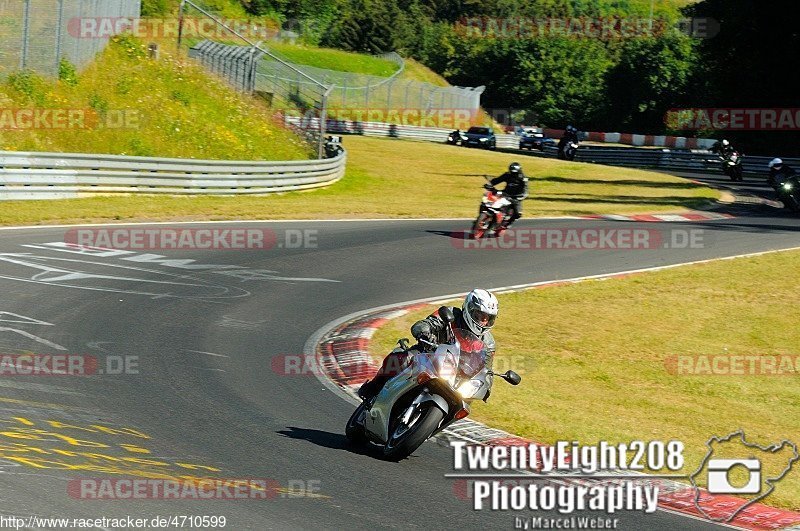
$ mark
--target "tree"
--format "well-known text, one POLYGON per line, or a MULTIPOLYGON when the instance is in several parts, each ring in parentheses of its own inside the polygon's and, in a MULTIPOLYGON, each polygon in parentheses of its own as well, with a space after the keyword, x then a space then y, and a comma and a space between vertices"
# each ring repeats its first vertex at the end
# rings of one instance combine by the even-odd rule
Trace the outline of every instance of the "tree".
POLYGON ((629 39, 621 46, 619 62, 608 72, 608 105, 603 122, 612 129, 631 130, 646 133, 664 132, 664 117, 667 111, 678 104, 687 90, 696 60, 696 51, 690 37, 677 33, 665 37, 629 39))

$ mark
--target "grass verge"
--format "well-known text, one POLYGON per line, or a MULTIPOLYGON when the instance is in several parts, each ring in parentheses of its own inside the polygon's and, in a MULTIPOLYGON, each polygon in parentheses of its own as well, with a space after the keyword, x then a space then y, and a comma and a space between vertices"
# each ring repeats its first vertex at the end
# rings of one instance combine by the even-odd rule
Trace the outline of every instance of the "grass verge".
POLYGON ((398 65, 391 61, 374 56, 343 51, 334 49, 275 42, 270 42, 265 45, 270 51, 274 51, 280 58, 302 65, 325 69, 384 77, 389 77, 399 69, 398 65))
MULTIPOLYGON (((310 191, 284 193, 258 197, 212 197, 108 196, 52 201, 6 201, 0 211, 0 225, 117 221, 174 220, 357 218, 370 217, 474 217, 482 192, 483 174, 499 175, 515 157, 505 154, 429 143, 354 136, 344 138, 349 155, 347 176, 328 188, 310 191)), ((637 170, 536 158, 526 158, 522 160, 525 172, 531 176, 531 197, 525 204, 525 216, 674 211, 697 206, 719 196, 718 192, 675 177, 637 170)))
MULTIPOLYGON (((603 440, 616 443, 634 440, 680 440, 685 443, 686 466, 680 473, 693 474, 707 450, 704 443, 713 435, 724 436, 742 427, 750 441, 765 445, 787 439, 800 444, 800 399, 797 391, 800 366, 799 337, 795 320, 797 300, 775 287, 786 284, 786 272, 800 268, 800 252, 790 251, 756 257, 708 263, 599 282, 591 282, 499 295, 501 316, 494 331, 498 346, 496 361, 504 371, 510 364, 523 375, 523 383, 516 388, 497 381, 489 404, 477 403, 472 418, 544 443, 573 439, 589 445, 603 440), (711 375, 697 360, 677 374, 676 356, 685 361, 698 356, 721 356, 776 356, 785 361, 783 375, 711 375)), ((371 346, 375 358, 382 358, 399 337, 408 337, 411 323, 431 312, 432 307, 390 322, 376 332, 371 346)), ((800 511, 800 466, 796 463, 792 471, 763 503, 800 511)), ((789 455, 784 451, 770 457, 759 453, 765 473, 785 468, 789 455)), ((753 452, 739 447, 720 448, 714 457, 745 458, 753 452)), ((705 485, 705 474, 700 474, 700 483, 705 485)))

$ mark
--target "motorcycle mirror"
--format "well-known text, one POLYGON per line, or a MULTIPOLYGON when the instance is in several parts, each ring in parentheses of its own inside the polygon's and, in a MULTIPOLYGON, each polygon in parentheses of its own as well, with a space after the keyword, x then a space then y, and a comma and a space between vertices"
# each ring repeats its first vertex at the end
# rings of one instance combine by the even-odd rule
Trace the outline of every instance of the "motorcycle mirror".
POLYGON ((521 381, 521 376, 513 371, 510 370, 500 376, 514 386, 518 385, 521 381))
POLYGON ((439 315, 445 322, 449 324, 454 322, 455 318, 451 308, 445 306, 441 306, 439 310, 439 315))

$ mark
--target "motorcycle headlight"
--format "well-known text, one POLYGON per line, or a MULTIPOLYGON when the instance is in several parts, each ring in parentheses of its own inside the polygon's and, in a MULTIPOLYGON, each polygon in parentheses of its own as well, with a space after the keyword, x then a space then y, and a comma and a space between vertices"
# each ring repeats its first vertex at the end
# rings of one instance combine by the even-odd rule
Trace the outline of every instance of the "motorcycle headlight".
POLYGON ((785 183, 784 185, 783 183, 783 188, 787 190, 791 190, 793 187, 791 183, 785 183))

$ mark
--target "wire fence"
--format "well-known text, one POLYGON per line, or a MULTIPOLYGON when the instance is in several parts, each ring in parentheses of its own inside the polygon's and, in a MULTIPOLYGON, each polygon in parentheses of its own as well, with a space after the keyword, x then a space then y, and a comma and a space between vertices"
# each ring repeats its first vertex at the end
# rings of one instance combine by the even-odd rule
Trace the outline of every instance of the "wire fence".
POLYGON ((64 57, 79 68, 84 66, 107 45, 109 38, 125 25, 119 21, 139 18, 141 0, 0 0, 0 78, 18 70, 31 70, 46 76, 58 76, 60 60, 64 57))
MULTIPOLYGON (((332 88, 329 98, 330 108, 355 109, 416 109, 424 111, 452 109, 461 109, 477 112, 480 106, 480 99, 485 87, 467 87, 441 86, 404 78, 401 74, 405 68, 404 60, 397 54, 393 52, 379 57, 398 64, 398 69, 390 78, 364 74, 331 70, 302 65, 297 65, 301 71, 332 88)), ((257 74, 258 81, 265 84, 278 79, 296 86, 306 83, 303 79, 286 76, 279 66, 270 61, 262 61, 257 74)))
POLYGON ((405 70, 405 61, 396 53, 384 54, 378 58, 397 64, 394 73, 387 77, 319 68, 293 62, 271 47, 269 42, 256 42, 244 35, 209 7, 195 0, 182 0, 180 10, 181 28, 199 13, 226 31, 217 32, 222 42, 203 41, 192 45, 188 55, 199 59, 206 67, 225 78, 238 90, 257 93, 273 108, 292 114, 299 113, 304 119, 287 122, 318 148, 319 156, 323 156, 324 135, 328 118, 386 122, 395 119, 417 125, 430 124, 445 127, 467 127, 479 117, 480 99, 485 87, 462 87, 444 86, 408 79, 402 75, 405 70))
MULTIPOLYGON (((189 55, 199 59, 203 64, 229 81, 229 83, 240 90, 257 92, 271 105, 275 105, 278 100, 283 100, 281 108, 291 107, 299 108, 316 116, 325 116, 330 87, 301 70, 297 66, 273 53, 259 42, 253 41, 229 25, 210 8, 198 4, 189 0, 182 0, 179 10, 179 35, 178 46, 182 44, 181 37, 186 17, 199 13, 224 30, 223 35, 225 41, 231 40, 246 44, 241 46, 213 43, 206 40, 195 45, 189 50, 189 55), (265 84, 256 80, 256 72, 261 66, 261 57, 268 61, 277 64, 276 69, 280 69, 283 75, 265 84), (303 84, 285 82, 282 78, 301 79, 303 84)), ((297 130, 305 140, 315 147, 320 159, 325 157, 324 143, 325 129, 325 120, 320 120, 315 129, 303 129, 297 130)))

